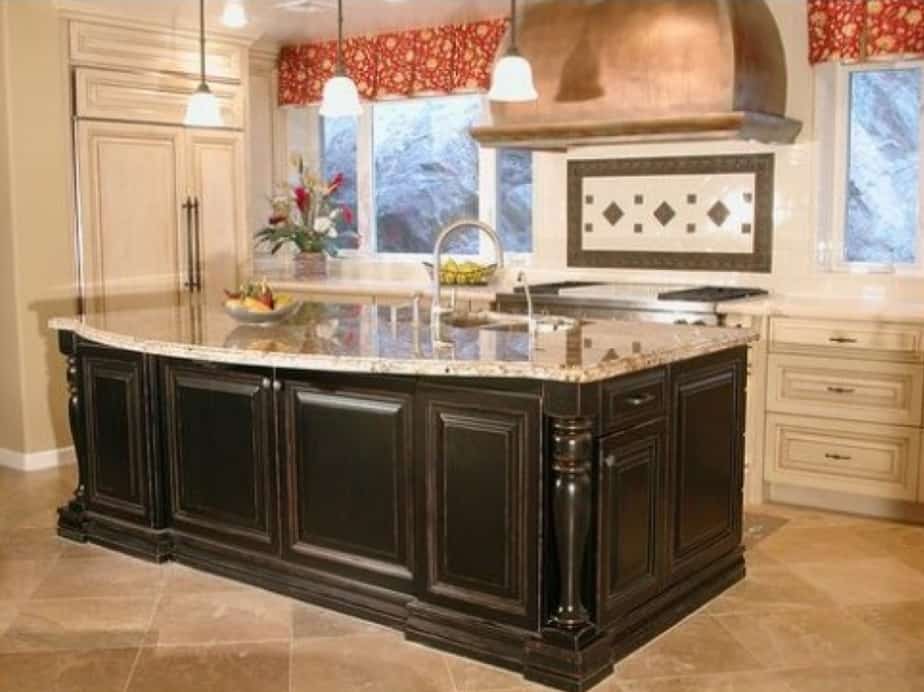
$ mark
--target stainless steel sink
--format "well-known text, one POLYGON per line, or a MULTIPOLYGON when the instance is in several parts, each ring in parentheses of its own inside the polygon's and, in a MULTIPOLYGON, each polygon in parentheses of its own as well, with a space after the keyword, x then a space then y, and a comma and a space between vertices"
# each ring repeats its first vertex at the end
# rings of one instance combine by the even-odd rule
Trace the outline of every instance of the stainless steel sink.
POLYGON ((441 324, 448 327, 466 329, 479 329, 497 331, 527 331, 531 330, 535 333, 548 333, 572 329, 580 324, 578 320, 565 317, 549 315, 534 316, 531 321, 527 315, 514 314, 489 311, 480 311, 471 313, 454 313, 445 315, 440 318, 441 324))

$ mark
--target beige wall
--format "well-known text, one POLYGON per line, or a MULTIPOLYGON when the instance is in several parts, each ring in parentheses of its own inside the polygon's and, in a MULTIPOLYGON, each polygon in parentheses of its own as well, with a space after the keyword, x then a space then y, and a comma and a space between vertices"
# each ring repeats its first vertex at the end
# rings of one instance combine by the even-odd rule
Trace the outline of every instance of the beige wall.
POLYGON ((70 185, 69 134, 65 58, 62 54, 58 19, 52 0, 31 0, 27 2, 3 2, 0 28, 4 50, 3 97, 5 117, 1 117, 0 143, 0 220, 4 224, 0 232, 0 355, 3 402, 0 406, 0 447, 28 453, 69 446, 71 442, 66 423, 66 392, 63 359, 57 354, 55 335, 45 326, 50 316, 75 312, 74 250, 70 185))

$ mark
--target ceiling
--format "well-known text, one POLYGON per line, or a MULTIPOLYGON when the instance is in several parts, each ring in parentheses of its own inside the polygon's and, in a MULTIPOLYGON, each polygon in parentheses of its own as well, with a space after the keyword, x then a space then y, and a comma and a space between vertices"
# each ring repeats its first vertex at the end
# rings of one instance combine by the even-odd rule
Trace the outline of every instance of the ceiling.
MULTIPOLYGON (((506 16, 510 8, 509 0, 344 0, 345 30, 346 35, 372 33, 506 16)), ((336 37, 337 23, 336 0, 244 0, 251 21, 244 33, 280 43, 292 43, 336 37), (297 7, 290 9, 281 6, 294 3, 297 7)), ((198 21, 198 2, 194 0, 64 0, 58 4, 73 8, 102 12, 130 19, 135 18, 178 26, 195 26, 198 21)), ((206 0, 208 25, 227 32, 220 20, 225 0, 206 0)))

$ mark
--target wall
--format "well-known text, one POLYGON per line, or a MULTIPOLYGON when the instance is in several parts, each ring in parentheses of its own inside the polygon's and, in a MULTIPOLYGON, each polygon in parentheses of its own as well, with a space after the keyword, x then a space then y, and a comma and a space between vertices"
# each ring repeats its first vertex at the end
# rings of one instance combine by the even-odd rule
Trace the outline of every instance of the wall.
POLYGON ((49 317, 75 312, 74 243, 68 109, 65 65, 58 17, 52 0, 31 0, 27 2, 3 2, 2 40, 5 52, 4 101, 6 132, 5 143, 0 149, 8 176, 4 186, 9 198, 4 218, 0 202, 0 219, 5 220, 0 236, 4 259, 0 259, 0 280, 13 285, 14 299, 4 298, 3 303, 12 303, 0 308, 4 336, 0 342, 9 342, 13 333, 18 343, 18 353, 8 345, 3 346, 4 380, 21 377, 18 396, 4 407, 16 407, 20 410, 22 435, 7 435, 0 446, 26 455, 71 445, 66 419, 66 391, 63 359, 57 352, 55 336, 46 326, 49 317))

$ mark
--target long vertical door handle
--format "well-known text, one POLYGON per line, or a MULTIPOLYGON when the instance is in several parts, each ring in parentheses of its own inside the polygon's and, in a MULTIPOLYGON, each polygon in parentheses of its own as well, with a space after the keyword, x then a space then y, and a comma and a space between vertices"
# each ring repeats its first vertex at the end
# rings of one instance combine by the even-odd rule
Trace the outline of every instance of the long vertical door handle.
POLYGON ((195 198, 192 204, 194 219, 195 257, 195 266, 194 287, 196 291, 202 291, 202 268, 201 245, 201 233, 200 204, 198 198, 195 198))
POLYGON ((187 260, 187 279, 184 284, 185 288, 190 291, 194 290, 195 279, 194 262, 193 218, 193 206, 191 198, 188 197, 182 206, 185 213, 186 230, 187 260))

